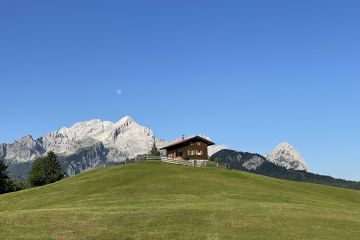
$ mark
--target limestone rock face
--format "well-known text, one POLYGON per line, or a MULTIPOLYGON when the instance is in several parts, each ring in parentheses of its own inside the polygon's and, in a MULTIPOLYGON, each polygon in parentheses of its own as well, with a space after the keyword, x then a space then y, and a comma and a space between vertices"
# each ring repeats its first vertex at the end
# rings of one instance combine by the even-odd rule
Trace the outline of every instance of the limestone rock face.
POLYGON ((2 158, 5 160, 12 161, 24 162, 29 160, 33 160, 38 157, 44 154, 45 150, 38 141, 34 140, 32 136, 28 135, 14 142, 15 143, 7 144, 3 145, 5 150, 2 152, 4 153, 2 158))
POLYGON ((296 170, 307 171, 309 170, 307 165, 301 155, 299 151, 294 148, 293 146, 288 143, 285 142, 280 144, 276 147, 274 149, 270 154, 266 155, 266 158, 271 162, 279 166, 286 167, 284 168, 296 170))
POLYGON ((242 164, 242 166, 248 170, 256 170, 265 162, 264 158, 260 156, 255 155, 252 157, 247 161, 242 164))
MULTIPOLYGON (((138 124, 131 117, 127 116, 114 123, 107 121, 103 121, 98 119, 87 121, 77 123, 70 127, 65 127, 57 131, 52 132, 35 140, 30 136, 26 136, 10 144, 0 144, 0 159, 5 161, 10 165, 31 162, 37 158, 45 155, 47 152, 52 151, 56 153, 62 161, 62 164, 68 168, 66 170, 69 176, 109 162, 121 162, 128 158, 132 158, 139 154, 144 154, 149 152, 153 146, 154 140, 161 147, 167 143, 165 140, 155 140, 153 132, 149 129, 138 124)), ((19 173, 22 177, 24 174, 19 173)))

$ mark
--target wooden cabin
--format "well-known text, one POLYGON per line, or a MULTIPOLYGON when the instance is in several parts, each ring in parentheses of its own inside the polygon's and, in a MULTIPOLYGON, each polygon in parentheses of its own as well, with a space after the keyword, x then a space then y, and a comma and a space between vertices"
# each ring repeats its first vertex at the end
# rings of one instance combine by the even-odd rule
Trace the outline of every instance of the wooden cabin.
POLYGON ((183 137, 182 139, 160 149, 162 150, 166 150, 166 154, 168 158, 179 158, 189 160, 207 160, 208 158, 208 146, 214 145, 214 143, 202 137, 198 136, 193 136, 195 137, 185 138, 183 137))

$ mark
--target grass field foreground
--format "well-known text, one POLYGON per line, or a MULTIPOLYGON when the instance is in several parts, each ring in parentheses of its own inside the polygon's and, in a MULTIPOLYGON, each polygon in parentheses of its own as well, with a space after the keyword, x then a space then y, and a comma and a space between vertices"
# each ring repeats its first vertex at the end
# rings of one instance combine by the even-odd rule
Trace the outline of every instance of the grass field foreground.
POLYGON ((78 175, 50 185, 0 196, 0 239, 98 239, 244 239, 248 240, 271 239, 281 240, 298 239, 358 239, 360 235, 360 191, 342 189, 319 185, 285 181, 239 171, 213 168, 197 168, 173 165, 154 161, 97 169, 78 175))

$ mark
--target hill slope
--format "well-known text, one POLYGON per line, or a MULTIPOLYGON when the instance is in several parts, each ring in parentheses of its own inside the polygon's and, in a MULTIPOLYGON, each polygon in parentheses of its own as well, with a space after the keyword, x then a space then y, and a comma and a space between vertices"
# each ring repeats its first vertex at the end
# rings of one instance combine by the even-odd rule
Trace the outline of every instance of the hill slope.
POLYGON ((93 170, 47 186, 0 196, 0 239, 278 239, 356 239, 360 233, 360 191, 334 188, 325 186, 280 180, 243 172, 212 168, 205 169, 172 165, 158 162, 145 162, 123 166, 117 166, 93 170))

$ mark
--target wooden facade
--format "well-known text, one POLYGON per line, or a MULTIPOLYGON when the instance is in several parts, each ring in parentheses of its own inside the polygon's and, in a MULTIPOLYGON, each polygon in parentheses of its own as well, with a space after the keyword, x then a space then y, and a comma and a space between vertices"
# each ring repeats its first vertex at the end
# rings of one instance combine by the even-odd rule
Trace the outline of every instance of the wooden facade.
POLYGON ((199 136, 195 136, 195 137, 188 138, 184 138, 181 140, 171 144, 165 147, 161 148, 161 150, 166 150, 167 152, 166 154, 168 158, 180 158, 188 160, 207 160, 208 158, 208 146, 213 145, 214 145, 214 143, 206 139, 199 136))

